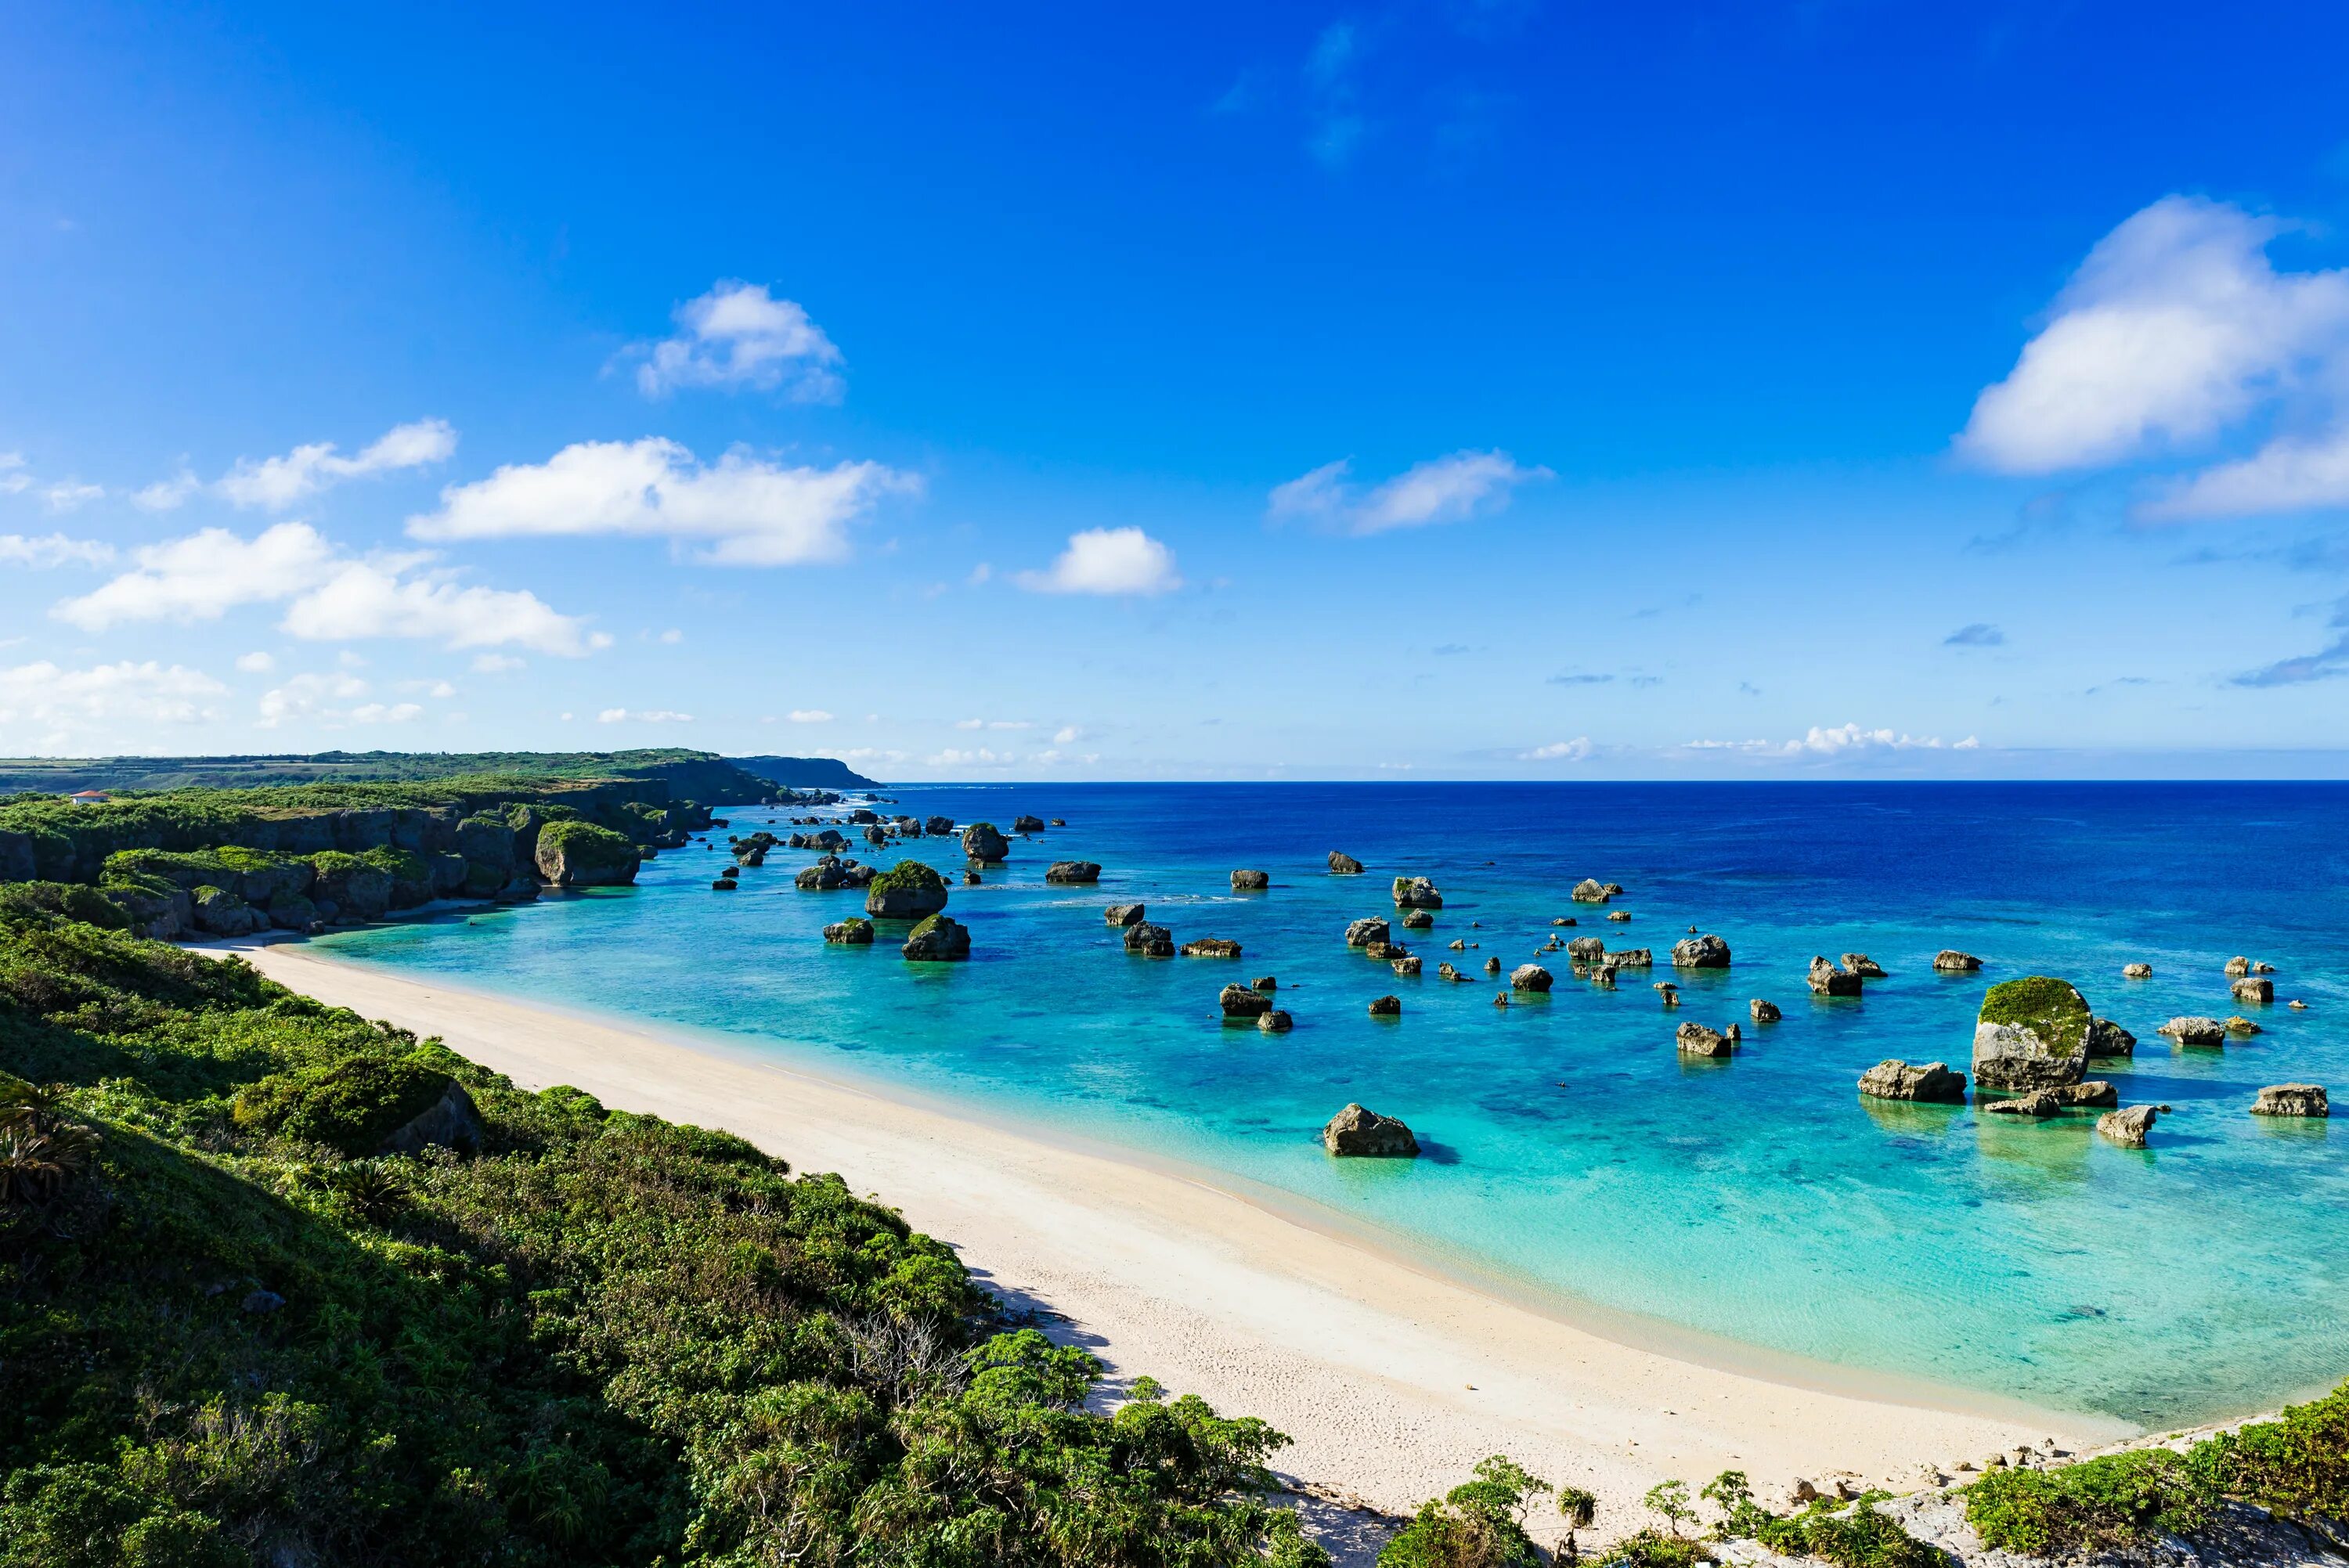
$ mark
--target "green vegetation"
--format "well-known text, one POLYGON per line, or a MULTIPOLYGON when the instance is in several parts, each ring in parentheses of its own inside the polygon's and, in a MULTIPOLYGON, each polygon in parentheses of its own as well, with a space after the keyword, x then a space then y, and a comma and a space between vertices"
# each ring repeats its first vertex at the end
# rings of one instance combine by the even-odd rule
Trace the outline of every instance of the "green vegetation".
POLYGON ((553 876, 555 866, 561 866, 561 881, 602 880, 605 873, 634 872, 639 859, 638 847, 626 834, 583 820, 571 820, 548 822, 539 830, 535 844, 540 870, 553 876))
POLYGON ((357 783, 418 782, 491 775, 548 780, 659 780, 677 793, 717 803, 761 799, 767 783, 826 782, 813 775, 844 768, 821 759, 781 771, 760 764, 801 764, 808 759, 772 758, 730 762, 716 754, 680 748, 647 748, 612 753, 472 753, 329 752, 311 755, 252 755, 207 758, 0 758, 0 792, 28 791, 62 795, 83 789, 160 791, 197 788, 238 789, 333 782, 357 783), (785 776, 787 772, 810 774, 805 779, 785 776))
POLYGON ((2082 995, 2068 982, 2046 976, 2028 976, 1991 985, 1979 1012, 1980 1022, 2025 1026, 2057 1056, 2084 1049, 2092 1013, 2082 995))
POLYGON ((852 1565, 1189 1568, 1324 1561, 1270 1497, 1278 1433, 1139 1382, 1112 1415, 1087 1410, 1103 1371, 1092 1356, 1008 1324, 951 1253, 827 1175, 801 1176, 735 1137, 610 1110, 571 1088, 531 1094, 429 1042, 288 993, 250 970, 74 921, 21 894, 0 909, 0 1564, 6 1568, 274 1563, 852 1565), (476 1147, 378 1155, 382 1129, 453 1078, 479 1110, 476 1147))
POLYGON ((1559 1489, 1528 1473, 1505 1456, 1495 1455, 1478 1463, 1470 1480, 1452 1489, 1442 1500, 1429 1500, 1380 1553, 1380 1568, 1538 1568, 1544 1559, 1525 1527, 1526 1517, 1537 1498, 1553 1495, 1558 1511, 1571 1527, 1588 1526, 1595 1513, 1595 1499, 1578 1488, 1559 1489))
POLYGON ((869 885, 869 891, 881 892, 900 892, 945 895, 947 887, 941 875, 925 863, 910 860, 900 860, 894 867, 877 875, 869 885))

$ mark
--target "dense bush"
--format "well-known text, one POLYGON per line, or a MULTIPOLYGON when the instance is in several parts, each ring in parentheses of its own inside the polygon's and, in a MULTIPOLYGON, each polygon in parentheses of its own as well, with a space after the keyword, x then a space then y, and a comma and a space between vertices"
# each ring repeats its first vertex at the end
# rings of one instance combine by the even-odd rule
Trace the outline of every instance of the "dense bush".
POLYGON ((1552 1496, 1560 1515, 1572 1526, 1587 1526, 1593 1516, 1595 1500, 1580 1488, 1558 1488, 1530 1474, 1505 1456, 1495 1455, 1477 1464, 1470 1480, 1454 1488, 1442 1499, 1428 1501, 1380 1553, 1380 1568, 1539 1568, 1546 1560, 1524 1526, 1527 1513, 1539 1498, 1552 1496))
POLYGON ((1319 1562, 1262 1466, 1281 1435, 1143 1386, 1112 1415, 1087 1409, 1103 1370, 1092 1357, 1005 1326, 951 1252, 827 1175, 800 1176, 736 1137, 608 1110, 574 1088, 529 1094, 435 1046, 283 991, 250 970, 17 906, 0 917, 0 1067, 91 1138, 83 1164, 6 1211, 0 1249, 0 1568, 257 1563, 838 1565, 1052 1568, 1319 1562), (463 1084, 483 1123, 479 1150, 348 1158, 430 1078, 463 1084))

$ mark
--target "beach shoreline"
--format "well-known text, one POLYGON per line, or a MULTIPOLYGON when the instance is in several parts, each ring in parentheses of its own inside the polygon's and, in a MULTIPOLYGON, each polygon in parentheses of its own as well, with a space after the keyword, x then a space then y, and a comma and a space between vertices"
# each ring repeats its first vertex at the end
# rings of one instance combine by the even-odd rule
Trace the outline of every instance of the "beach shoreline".
POLYGON ((983 1282, 1061 1339, 1086 1346, 1112 1367, 1112 1385, 1145 1373, 1228 1414, 1259 1416, 1294 1439, 1275 1467, 1320 1491, 1402 1513, 1455 1483, 1485 1454, 1506 1452, 1538 1473, 1600 1496, 1599 1535, 1636 1527, 1637 1498, 1656 1480, 1745 1470, 1764 1496, 1779 1496, 1795 1477, 1910 1488, 1919 1470, 2050 1440, 2076 1452, 2132 1435, 2118 1419, 2055 1412, 1760 1354, 1745 1367, 1635 1342, 1421 1264, 1283 1201, 1164 1162, 1038 1137, 929 1101, 713 1048, 684 1031, 560 1010, 330 957, 300 943, 199 944, 197 952, 236 954, 288 987, 445 1041, 452 1049, 531 1089, 568 1082, 616 1107, 732 1130, 806 1171, 833 1171, 953 1246, 983 1282))

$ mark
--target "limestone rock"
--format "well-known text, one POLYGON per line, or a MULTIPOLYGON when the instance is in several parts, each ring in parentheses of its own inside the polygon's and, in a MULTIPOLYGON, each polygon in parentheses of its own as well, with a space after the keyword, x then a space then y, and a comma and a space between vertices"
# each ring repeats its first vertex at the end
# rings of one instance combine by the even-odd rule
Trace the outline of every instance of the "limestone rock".
POLYGON ((1512 989, 1525 992, 1546 993, 1551 990, 1554 981, 1550 971, 1540 965, 1529 963, 1519 966, 1511 973, 1510 983, 1512 989))
POLYGON ((1131 927, 1143 922, 1146 913, 1144 903, 1111 904, 1105 911, 1105 923, 1112 928, 1131 927))
POLYGON ((1014 819, 1011 831, 1023 834, 1045 831, 1045 824, 1041 819, 1030 814, 1020 814, 1014 819))
POLYGON ((2326 1088, 2312 1084, 2288 1083, 2263 1087, 2258 1092, 2251 1114, 2276 1117, 2329 1119, 2329 1102, 2326 1088))
POLYGON ((1686 938, 1674 944, 1671 952, 1673 966, 1682 968, 1726 968, 1732 964, 1731 949, 1725 941, 1714 934, 1708 934, 1686 938))
POLYGON ((1373 941, 1364 944, 1362 951, 1365 956, 1376 962, 1389 962, 1407 954, 1409 951, 1406 945, 1390 941, 1373 941))
POLYGON ((641 859, 635 844, 623 835, 582 820, 566 820, 546 823, 539 832, 534 852, 539 873, 545 882, 555 886, 610 886, 634 883, 641 859))
POLYGON ((966 828, 961 834, 961 844, 968 858, 983 863, 1002 861, 1008 855, 1009 846, 1007 839, 991 822, 976 822, 966 828))
POLYGON ((1502 967, 1500 960, 1497 956, 1489 956, 1484 966, 1485 972, 1489 974, 1496 974, 1500 972, 1502 967))
POLYGON ((1605 944, 1603 939, 1594 936, 1571 938, 1566 944, 1566 950, 1571 962, 1588 964, 1599 961, 1605 954, 1605 944))
POLYGON ((1862 995, 1862 981, 1860 976, 1839 967, 1822 955, 1814 955, 1807 975, 1807 984, 1814 994, 1833 996, 1857 996, 1862 995))
POLYGON ((925 918, 913 928, 902 948, 903 955, 909 960, 930 962, 964 960, 969 956, 971 942, 968 928, 944 913, 936 913, 925 918))
POLYGON ((1373 1113, 1358 1103, 1350 1103, 1326 1125, 1321 1135, 1326 1149, 1331 1155, 1359 1157, 1415 1157, 1421 1149, 1410 1129, 1401 1120, 1373 1113))
POLYGON ((2228 960, 2224 967, 2224 974, 2230 978, 2236 978, 2247 975, 2251 972, 2251 963, 2246 956, 2237 955, 2228 960))
POLYGON ((1937 954, 1932 963, 1933 970, 1941 973, 1977 973, 1982 966, 1982 959, 1973 955, 1955 949, 1945 949, 1937 954))
POLYGON ((208 885, 195 888, 191 895, 192 922, 198 932, 219 936, 243 936, 266 928, 268 918, 233 891, 208 885))
POLYGON ((1973 1078, 1977 1089, 2022 1094, 2080 1082, 2085 1076, 2089 1027, 2093 1016, 2078 990, 2067 982, 2045 976, 2028 976, 1991 986, 1979 1012, 1973 1048, 1973 1078))
POLYGON ((1593 879, 1586 878, 1573 888, 1569 896, 1577 903, 1606 903, 1612 895, 1607 891, 1607 887, 1593 879))
POLYGON ((1603 961, 1609 968, 1652 967, 1652 951, 1647 948, 1626 948, 1609 953, 1604 955, 1603 961))
POLYGON ((1842 967, 1864 979, 1885 978, 1887 973, 1881 966, 1865 954, 1847 953, 1842 955, 1842 967))
POLYGON ((951 835, 955 830, 955 822, 951 817, 934 814, 926 818, 921 825, 926 834, 938 836, 951 835))
POLYGON ((2088 1079, 2077 1084, 2064 1086, 2049 1091, 2054 1094, 2061 1105, 2072 1108, 2110 1108, 2118 1106, 2117 1086, 2106 1080, 2088 1079))
POLYGON ((2090 1021, 2087 1036, 2087 1051, 2091 1057, 2132 1056, 2137 1040, 2133 1034, 2112 1019, 2094 1016, 2090 1021))
POLYGON ((1046 872, 1046 881, 1052 883, 1068 884, 1091 884, 1098 882, 1102 870, 1100 863, 1084 861, 1065 861, 1052 863, 1046 872))
POLYGON ((1621 911, 1614 911, 1607 914, 1606 919, 1615 923, 1629 923, 1632 917, 1630 913, 1621 911))
POLYGON ((1391 939, 1391 929, 1387 921, 1379 917, 1366 917, 1350 923, 1345 930, 1345 942, 1349 947, 1366 947, 1373 942, 1384 943, 1391 939))
POLYGON ((2172 1018, 2158 1027, 2157 1032, 2172 1038, 2180 1046, 2196 1047, 2217 1047, 2225 1045, 2226 1034, 2224 1024, 2216 1018, 2199 1016, 2184 1016, 2172 1018))
POLYGON ((2136 962, 2125 965, 2122 972, 2124 978, 2134 980, 2150 978, 2153 974, 2153 968, 2148 963, 2136 962))
POLYGON ((1278 985, 1277 976, 1267 975, 1257 977, 1250 982, 1252 987, 1257 990, 1269 993, 1277 990, 1278 985))
POLYGON ((853 917, 847 920, 825 925, 823 934, 826 943, 853 945, 870 945, 874 940, 874 927, 870 920, 853 917))
POLYGON ((1886 1059, 1863 1074, 1857 1084, 1861 1094, 1879 1099, 1930 1103, 1963 1104, 1967 1076, 1952 1070, 1943 1062, 1911 1064, 1896 1059, 1886 1059))
POLYGON ((875 876, 868 886, 865 903, 867 913, 875 918, 918 920, 945 909, 949 895, 944 879, 933 869, 919 861, 901 860, 888 872, 875 876))
POLYGON ((1442 893, 1430 880, 1424 877, 1396 877, 1392 883, 1392 901, 1398 907, 1433 910, 1443 907, 1442 893))
POLYGON ((1439 963, 1438 975, 1441 979, 1451 982, 1457 982, 1467 978, 1449 962, 1439 963))
POLYGON ((1165 926, 1146 923, 1137 923, 1124 928, 1123 944, 1127 952, 1148 957, 1170 957, 1175 955, 1175 946, 1169 931, 1165 926))
POLYGON ((2034 1119, 2048 1119, 2060 1114, 2062 1102, 2056 1094, 2047 1089, 2038 1089, 2027 1093, 1990 1102, 1984 1109, 1990 1113, 2020 1117, 2034 1119))
POLYGON ((2115 1143, 2125 1147, 2142 1148, 2146 1146, 2147 1134, 2158 1120, 2156 1108, 2148 1104, 2104 1112, 2096 1122, 2096 1131, 2115 1143))
POLYGON ((1264 891, 1269 887, 1269 874, 1262 870, 1238 869, 1230 872, 1230 885, 1236 891, 1264 891))
POLYGON ((1237 959, 1242 955, 1241 944, 1236 940, 1208 937, 1198 939, 1184 944, 1181 948, 1181 955, 1237 959))
POLYGON ((1256 1019, 1257 1028, 1265 1033, 1275 1033, 1288 1032, 1293 1026, 1293 1019, 1288 1011, 1278 1008, 1269 1008, 1256 1019))
POLYGON ((1231 983, 1223 987, 1219 995, 1219 1003, 1223 1016, 1228 1021, 1252 1021, 1268 1013, 1272 1006, 1271 1000, 1251 987, 1231 983))
POLYGON ((1400 998, 1391 994, 1373 999, 1369 1005, 1369 1014, 1373 1016, 1399 1016, 1402 1009, 1400 998))
POLYGON ((2223 1021, 2229 1035, 2246 1037, 2258 1035, 2263 1032, 2261 1026, 2245 1016, 2234 1014, 2223 1021))
POLYGON ((1407 954, 1391 959, 1391 966, 1395 975, 1406 977, 1418 976, 1422 972, 1423 960, 1420 956, 1407 954))
POLYGON ((1693 1021, 1687 1021, 1679 1025, 1675 1032, 1677 1049, 1681 1055, 1713 1058, 1727 1057, 1733 1054, 1737 1045, 1737 1034, 1734 1026, 1726 1034, 1693 1021))
POLYGON ((1328 855, 1329 871, 1331 874, 1345 875, 1360 874, 1363 869, 1362 863, 1353 857, 1341 851, 1332 851, 1328 855))
POLYGON ((1406 930, 1422 930, 1432 929, 1433 923, 1433 915, 1424 909, 1412 909, 1403 916, 1402 924, 1406 930))
POLYGON ((1749 1012, 1753 1021, 1758 1024, 1770 1024, 1781 1021, 1782 1012, 1777 1005, 1765 999, 1754 998, 1749 1002, 1749 1012))
POLYGON ((2252 976, 2236 979, 2231 987, 2231 998, 2237 1002, 2261 1005, 2272 1004, 2274 996, 2274 987, 2271 980, 2263 976, 2252 976))

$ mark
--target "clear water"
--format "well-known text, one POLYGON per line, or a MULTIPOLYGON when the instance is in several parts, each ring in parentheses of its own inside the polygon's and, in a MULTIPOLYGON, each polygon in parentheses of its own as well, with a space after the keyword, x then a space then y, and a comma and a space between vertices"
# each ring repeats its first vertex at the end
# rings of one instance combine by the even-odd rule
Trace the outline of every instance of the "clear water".
MULTIPOLYGON (((808 856, 779 851, 730 896, 707 887, 722 850, 673 851, 647 866, 638 885, 471 919, 381 928, 328 938, 336 954, 519 995, 715 1030, 804 1066, 886 1078, 1003 1116, 1178 1159, 1282 1190, 1521 1286, 1847 1367, 1885 1371, 2157 1426, 2254 1409, 2349 1377, 2349 1130, 2246 1115, 2259 1085, 2294 1079, 2349 1086, 2349 788, 2327 785, 1816 785, 1059 786, 896 789, 903 810, 1006 824, 1020 810, 1069 819, 950 903, 976 939, 968 965, 911 966, 894 945, 827 947, 820 926, 862 909, 860 893, 800 893, 789 879, 808 856), (2136 1059, 2100 1065, 2128 1101, 2170 1105, 2145 1151, 2112 1147, 2079 1115, 2045 1124, 1860 1099, 1856 1076, 1883 1057, 1967 1062, 1975 1007, 1991 981, 2033 972, 2066 976, 2140 1037, 2136 1059), (1636 971, 1610 994, 1560 977, 1549 998, 1495 1008, 1495 979, 1444 983, 1434 963, 1532 960, 1560 913, 1615 945, 1668 947, 1693 924, 1733 944, 1732 970, 1676 975, 1684 1006, 1670 1014, 1636 971), (1341 944, 1349 920, 1392 910, 1388 878, 1428 874, 1446 895, 1433 931, 1411 934, 1428 973, 1402 980, 1341 944), (1407 1119, 1431 1154, 1417 1162, 1333 1161, 1318 1146, 1319 1125, 1348 1099, 1407 1119), (1126 955, 1101 906, 1139 898, 1177 937, 1237 937, 1240 962, 1126 955), (1675 1022, 1742 1020, 1754 995, 1785 1009, 1730 1062, 1683 1062, 1672 1047, 1675 1022), (1219 1024, 1219 987, 1272 972, 1298 1026, 1283 1037, 1219 1024), (2222 1050, 2177 1050, 2152 1030, 2170 1015, 2254 1011, 2266 1033, 2222 1050), (1811 954, 1866 951, 1891 971, 1858 1001, 1812 999, 1802 982, 1811 954), (2238 952, 2277 965, 2278 1005, 2237 1009, 2220 967, 2238 952), (1583 875, 1626 883, 1627 925, 1567 900, 1583 875), (1102 861, 1098 888, 1050 888, 1041 873, 1058 857, 1102 861), (1929 960, 1945 945, 1982 956, 1981 976, 1938 976, 1929 960), (1268 892, 1232 894, 1229 870, 1270 871, 1268 892), (1361 878, 1326 875, 1330 848, 1362 859, 1361 878), (1399 1021, 1367 1016, 1371 996, 1401 995, 1399 1021), (2130 960, 2153 964, 2153 980, 2124 982, 2130 960)), ((908 848, 956 879, 958 846, 926 840, 908 848)), ((734 810, 733 831, 771 822, 771 813, 734 810)))

